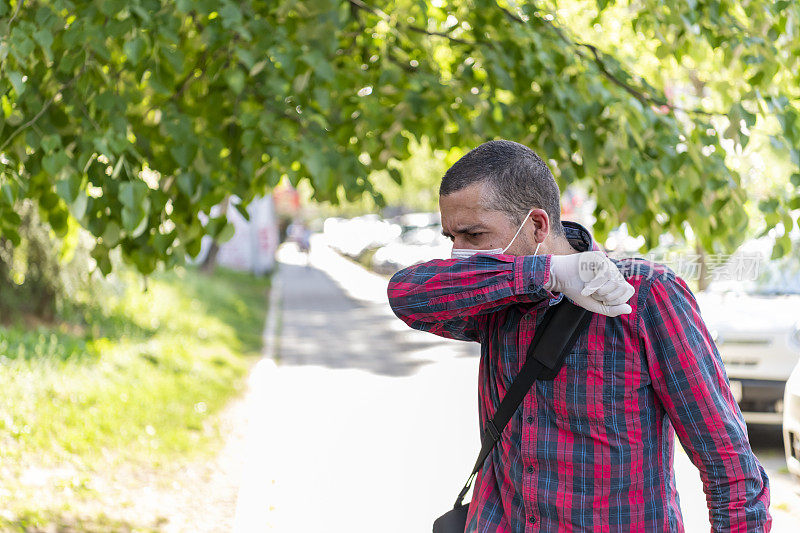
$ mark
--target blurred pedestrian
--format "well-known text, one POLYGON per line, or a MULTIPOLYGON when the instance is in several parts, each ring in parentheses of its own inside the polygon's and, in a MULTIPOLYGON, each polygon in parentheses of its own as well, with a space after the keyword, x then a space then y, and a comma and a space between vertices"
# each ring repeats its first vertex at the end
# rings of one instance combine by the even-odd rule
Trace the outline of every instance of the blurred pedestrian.
POLYGON ((309 264, 310 246, 311 246, 310 241, 311 233, 308 227, 301 221, 295 221, 291 223, 287 229, 287 234, 290 240, 295 243, 299 251, 305 255, 307 265, 309 264))

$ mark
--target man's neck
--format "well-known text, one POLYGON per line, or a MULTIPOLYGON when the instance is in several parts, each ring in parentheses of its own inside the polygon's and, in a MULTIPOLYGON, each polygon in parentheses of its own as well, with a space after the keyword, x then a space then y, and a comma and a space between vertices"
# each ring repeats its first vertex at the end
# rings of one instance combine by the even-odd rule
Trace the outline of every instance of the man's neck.
POLYGON ((576 253, 580 253, 570 243, 566 237, 558 237, 555 241, 552 251, 548 252, 552 255, 568 255, 576 253))

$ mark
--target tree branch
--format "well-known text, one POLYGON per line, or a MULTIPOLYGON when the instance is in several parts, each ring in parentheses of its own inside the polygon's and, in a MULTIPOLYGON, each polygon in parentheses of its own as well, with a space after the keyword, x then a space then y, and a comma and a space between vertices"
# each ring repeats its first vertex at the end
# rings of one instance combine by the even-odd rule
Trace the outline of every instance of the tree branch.
MULTIPOLYGON (((646 105, 664 106, 674 111, 679 111, 689 114, 708 116, 725 115, 722 113, 714 113, 699 109, 687 109, 646 93, 643 89, 634 87, 619 78, 610 71, 604 60, 605 54, 592 44, 575 41, 568 37, 560 26, 549 21, 543 21, 547 27, 557 35, 561 40, 574 49, 576 54, 584 60, 594 63, 600 71, 601 75, 646 105), (589 56, 581 50, 583 48, 589 50, 592 56, 589 56)), ((431 31, 419 26, 406 24, 402 26, 411 31, 428 35, 442 37, 459 44, 471 46, 484 45, 493 46, 492 42, 478 41, 469 41, 455 37, 447 33, 431 31)), ((361 0, 347 0, 356 8, 368 12, 386 21, 390 21, 390 16, 381 10, 366 4, 361 0)), ((496 6, 511 20, 517 23, 528 24, 524 19, 502 6, 496 6)))
POLYGON ((12 16, 8 22, 9 32, 12 24, 17 16, 21 8, 24 3, 24 0, 18 0, 17 4, 13 13, 12 16))
POLYGON ((173 100, 178 99, 188 88, 195 79, 201 77, 205 74, 207 57, 207 49, 203 49, 196 65, 190 69, 190 70, 179 84, 180 88, 172 97, 173 100), (195 76, 194 74, 198 67, 201 73, 200 76, 195 76))
MULTIPOLYGON (((689 114, 711 116, 722 115, 719 113, 713 113, 698 109, 688 109, 673 104, 665 100, 654 97, 626 83, 610 72, 603 58, 605 54, 592 44, 575 41, 568 37, 561 26, 549 21, 542 19, 546 26, 554 32, 561 40, 574 49, 577 55, 583 59, 594 62, 604 77, 627 92, 641 102, 647 105, 665 106, 674 111, 679 111, 689 114), (587 48, 591 53, 593 57, 588 57, 579 48, 587 48)), ((508 18, 518 23, 527 24, 525 20, 503 7, 498 5, 508 18)))
POLYGON ((479 42, 475 41, 469 41, 454 37, 448 34, 449 33, 430 31, 421 27, 410 25, 405 26, 410 30, 419 33, 426 34, 432 36, 436 36, 443 37, 457 43, 461 44, 474 46, 480 44, 479 42))
POLYGON ((70 80, 59 88, 56 92, 42 107, 33 118, 13 131, 0 147, 0 151, 1 153, 17 135, 35 123, 47 110, 55 101, 58 95, 75 83, 80 76, 86 71, 90 63, 91 53, 87 58, 81 70, 70 80))
MULTIPOLYGON (((445 32, 441 32, 431 31, 423 27, 408 24, 404 24, 403 27, 409 30, 426 35, 442 37, 456 43, 470 46, 474 46, 480 44, 492 44, 490 43, 482 43, 479 41, 469 41, 455 37, 445 32)), ((351 5, 359 9, 370 13, 388 22, 391 22, 391 17, 383 11, 377 8, 367 5, 361 0, 348 0, 351 5)))

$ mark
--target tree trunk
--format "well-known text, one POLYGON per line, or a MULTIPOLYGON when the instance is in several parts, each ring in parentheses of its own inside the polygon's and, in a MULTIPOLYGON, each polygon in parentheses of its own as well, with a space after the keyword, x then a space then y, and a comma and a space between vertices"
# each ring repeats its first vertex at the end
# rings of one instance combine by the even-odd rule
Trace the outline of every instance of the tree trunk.
POLYGON ((708 286, 710 282, 710 278, 708 275, 708 267, 706 259, 706 254, 702 246, 699 243, 695 245, 698 256, 699 265, 698 282, 698 292, 704 291, 708 286))
MULTIPOLYGON (((205 258, 200 268, 201 271, 208 274, 212 273, 216 265, 216 260, 219 250, 219 246, 216 240, 212 240, 212 243, 208 253, 205 258)), ((227 212, 230 201, 230 197, 226 196, 222 204, 220 215, 225 216, 227 212)))

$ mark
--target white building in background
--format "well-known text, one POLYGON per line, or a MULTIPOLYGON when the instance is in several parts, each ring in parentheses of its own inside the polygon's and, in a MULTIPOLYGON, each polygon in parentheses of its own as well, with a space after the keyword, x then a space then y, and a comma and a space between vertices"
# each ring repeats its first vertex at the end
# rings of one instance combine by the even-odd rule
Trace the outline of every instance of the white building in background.
MULTIPOLYGON (((261 276, 275 267, 275 252, 279 243, 278 221, 272 196, 268 195, 254 198, 247 207, 250 220, 246 220, 235 206, 242 201, 238 196, 232 196, 226 213, 228 221, 234 226, 234 234, 231 239, 220 245, 216 260, 218 265, 241 271, 248 271, 261 276)), ((202 238, 201 250, 196 259, 187 258, 187 263, 200 264, 205 260, 212 243, 212 237, 206 236, 202 238)), ((222 203, 211 208, 211 217, 218 216, 222 209, 222 203)), ((200 213, 201 222, 206 223, 209 217, 203 213, 200 213)))

